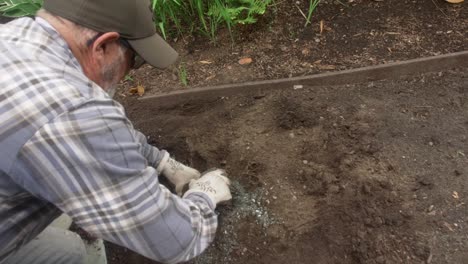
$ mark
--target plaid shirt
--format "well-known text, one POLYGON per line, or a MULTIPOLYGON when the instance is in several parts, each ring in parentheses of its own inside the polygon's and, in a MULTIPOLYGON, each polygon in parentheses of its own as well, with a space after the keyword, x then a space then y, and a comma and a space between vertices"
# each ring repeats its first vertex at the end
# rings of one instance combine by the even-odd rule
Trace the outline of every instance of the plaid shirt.
POLYGON ((200 254, 214 238, 217 225, 217 218, 212 202, 202 193, 195 193, 183 200, 158 183, 158 176, 155 169, 164 152, 148 144, 145 137, 135 130, 127 118, 121 105, 110 98, 103 90, 84 75, 80 65, 61 36, 43 19, 22 18, 0 26, 0 143, 0 262, 33 238, 63 212, 71 216, 77 225, 93 235, 123 246, 155 260, 166 262, 177 262, 187 260, 200 254))

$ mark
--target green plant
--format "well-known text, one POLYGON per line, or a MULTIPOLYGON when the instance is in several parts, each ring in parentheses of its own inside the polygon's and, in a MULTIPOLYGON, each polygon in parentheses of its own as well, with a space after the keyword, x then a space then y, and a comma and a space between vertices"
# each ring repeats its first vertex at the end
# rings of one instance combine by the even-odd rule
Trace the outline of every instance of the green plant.
POLYGON ((170 29, 175 29, 176 34, 190 33, 197 31, 215 40, 216 33, 220 25, 224 24, 231 33, 233 27, 238 24, 251 24, 257 22, 257 16, 264 14, 273 0, 175 0, 152 0, 152 5, 156 18, 156 23, 162 34, 166 38, 170 29))
POLYGON ((128 74, 126 75, 125 76, 123 81, 125 82, 128 81, 134 81, 133 77, 129 74, 128 74))
POLYGON ((182 63, 181 63, 178 68, 178 72, 179 78, 181 82, 184 86, 186 86, 188 85, 187 72, 185 65, 182 63))
POLYGON ((305 26, 306 26, 311 23, 310 20, 313 13, 320 2, 322 0, 309 0, 309 7, 305 26))
POLYGON ((43 0, 0 0, 0 12, 3 16, 12 17, 18 17, 34 15, 36 11, 40 9, 43 3, 43 0))
MULTIPOLYGON (((239 25, 252 24, 256 22, 258 17, 264 14, 274 0, 151 0, 152 8, 155 14, 155 24, 165 39, 170 35, 175 35, 190 34, 194 32, 199 32, 209 37, 214 41, 218 30, 221 25, 225 25, 231 34, 234 26, 239 25)), ((41 8, 44 0, 0 0, 0 14, 5 16, 14 17, 33 15, 41 8)))

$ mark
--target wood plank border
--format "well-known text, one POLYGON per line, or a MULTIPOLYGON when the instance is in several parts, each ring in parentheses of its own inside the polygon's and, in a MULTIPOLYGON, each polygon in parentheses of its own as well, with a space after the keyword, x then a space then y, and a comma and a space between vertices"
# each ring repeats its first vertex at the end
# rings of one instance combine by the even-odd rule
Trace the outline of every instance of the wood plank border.
POLYGON ((382 80, 387 79, 396 79, 403 76, 407 76, 425 73, 442 71, 454 68, 464 67, 468 67, 468 51, 463 51, 454 53, 386 64, 328 73, 306 76, 272 80, 248 82, 244 83, 189 89, 191 90, 182 90, 164 94, 138 98, 143 103, 148 103, 159 106, 169 106, 195 100, 208 100, 217 98, 242 94, 261 94, 273 89, 292 89, 294 85, 302 85, 305 87, 317 86, 350 84, 382 80))

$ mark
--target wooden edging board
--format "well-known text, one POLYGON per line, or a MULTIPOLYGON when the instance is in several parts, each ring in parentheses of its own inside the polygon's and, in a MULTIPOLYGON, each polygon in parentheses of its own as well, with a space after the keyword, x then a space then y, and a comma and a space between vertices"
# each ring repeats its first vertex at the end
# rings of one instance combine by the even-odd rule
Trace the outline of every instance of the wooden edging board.
POLYGON ((220 97, 224 97, 242 94, 263 94, 269 90, 278 89, 292 89, 296 85, 301 85, 305 87, 318 86, 351 84, 375 81, 386 79, 396 79, 400 77, 432 72, 442 71, 454 68, 464 67, 468 67, 468 51, 463 51, 454 53, 430 57, 422 58, 374 66, 370 66, 361 68, 299 77, 262 81, 258 81, 242 83, 190 89, 177 91, 165 94, 149 96, 140 98, 141 103, 149 103, 154 106, 171 106, 195 100, 211 100, 220 97))

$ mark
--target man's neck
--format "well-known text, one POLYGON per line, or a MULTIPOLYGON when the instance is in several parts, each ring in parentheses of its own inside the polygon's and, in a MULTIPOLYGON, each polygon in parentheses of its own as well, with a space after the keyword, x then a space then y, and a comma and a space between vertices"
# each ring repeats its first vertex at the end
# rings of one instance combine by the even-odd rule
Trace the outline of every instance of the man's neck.
POLYGON ((49 23, 66 42, 70 50, 80 65, 85 75, 92 81, 97 82, 98 79, 96 75, 96 71, 91 70, 93 69, 88 49, 84 48, 83 45, 77 42, 75 35, 78 34, 71 23, 58 17, 50 18, 47 16, 42 16, 38 16, 43 19, 49 23))

